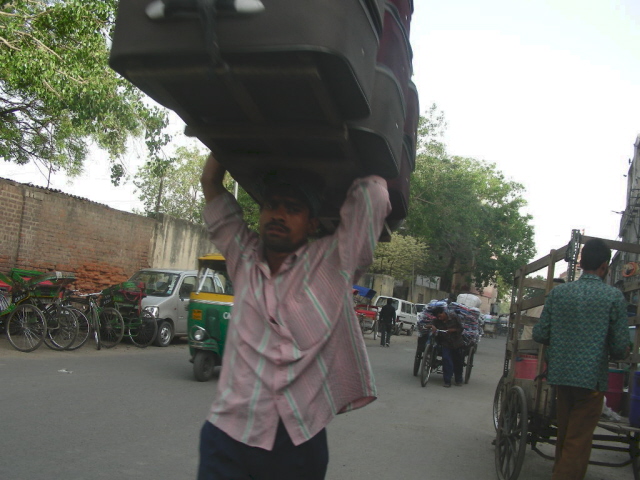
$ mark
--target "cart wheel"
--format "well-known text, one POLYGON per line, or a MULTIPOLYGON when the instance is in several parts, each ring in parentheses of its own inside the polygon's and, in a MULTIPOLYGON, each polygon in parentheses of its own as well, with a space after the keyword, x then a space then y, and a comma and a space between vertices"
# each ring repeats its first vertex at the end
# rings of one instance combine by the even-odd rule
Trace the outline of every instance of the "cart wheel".
POLYGON ((433 344, 428 343, 422 355, 420 374, 421 386, 424 387, 427 385, 431 373, 432 365, 433 344))
POLYGON ((500 413, 495 447, 495 463, 497 475, 500 480, 517 480, 522 466, 527 440, 528 417, 526 396, 522 388, 514 385, 509 391, 500 413))
POLYGON ((640 438, 637 432, 633 434, 633 435, 629 437, 629 452, 631 459, 631 464, 634 477, 634 480, 640 480, 640 438))
POLYGON ((473 365, 474 358, 477 347, 473 345, 469 348, 469 352, 467 356, 466 361, 464 381, 465 384, 468 384, 470 378, 473 365))
POLYGON ((506 397, 505 386, 505 377, 503 376, 499 381, 494 395, 493 408, 493 421, 496 432, 498 431, 498 425, 499 421, 500 413, 502 409, 503 403, 506 397))

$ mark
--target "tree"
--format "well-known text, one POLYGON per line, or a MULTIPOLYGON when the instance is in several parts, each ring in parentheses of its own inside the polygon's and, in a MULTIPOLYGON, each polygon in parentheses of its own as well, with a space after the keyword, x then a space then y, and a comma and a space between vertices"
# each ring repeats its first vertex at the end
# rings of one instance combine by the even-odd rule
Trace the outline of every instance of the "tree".
MULTIPOLYGON (((178 147, 173 155, 169 158, 150 161, 141 167, 133 181, 139 192, 139 199, 143 202, 144 211, 139 213, 154 216, 159 213, 163 213, 195 223, 202 223, 202 212, 205 204, 200 183, 200 176, 208 154, 197 147, 178 147)), ((259 207, 255 202, 240 186, 238 192, 238 201, 243 209, 244 215, 250 228, 257 230, 258 226, 259 207)), ((234 180, 227 174, 225 181, 225 186, 230 192, 234 192, 234 180)))
POLYGON ((406 236, 399 234, 393 234, 390 242, 379 243, 376 248, 373 262, 369 269, 370 273, 384 274, 389 275, 397 279, 412 279, 416 273, 424 268, 428 255, 427 246, 414 238, 410 236, 406 236))
POLYGON ((205 154, 195 147, 178 147, 172 157, 160 160, 150 161, 140 168, 133 182, 139 193, 139 199, 143 202, 145 215, 152 216, 159 213, 165 213, 177 218, 196 223, 202 223, 201 216, 204 205, 199 179, 206 158, 205 154))
POLYGON ((504 287, 505 282, 509 283, 514 271, 532 258, 534 253, 533 232, 531 216, 521 212, 526 203, 523 197, 524 187, 520 184, 508 179, 492 164, 469 158, 449 156, 441 140, 442 134, 446 126, 443 115, 439 114, 435 105, 430 108, 427 118, 421 118, 419 129, 420 139, 415 171, 411 179, 410 212, 406 222, 406 232, 427 244, 430 252, 423 274, 441 277, 441 289, 456 293, 473 284, 479 288, 492 284, 504 287))
POLYGON ((142 93, 108 67, 108 48, 113 27, 117 0, 0 0, 0 63, 2 67, 0 79, 0 158, 20 164, 38 163, 51 173, 62 169, 71 177, 82 172, 90 141, 108 152, 112 161, 112 180, 116 185, 125 172, 116 159, 126 151, 127 139, 144 134, 151 158, 155 157, 169 137, 161 132, 167 124, 167 116, 164 110, 147 106, 142 93))

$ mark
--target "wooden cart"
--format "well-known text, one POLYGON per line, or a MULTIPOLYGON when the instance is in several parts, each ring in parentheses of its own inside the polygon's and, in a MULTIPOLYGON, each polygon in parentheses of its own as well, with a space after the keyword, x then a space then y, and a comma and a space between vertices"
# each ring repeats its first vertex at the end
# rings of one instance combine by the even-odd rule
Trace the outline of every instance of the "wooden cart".
MULTIPOLYGON (((544 357, 546 347, 531 339, 531 330, 538 320, 546 295, 554 286, 556 262, 568 261, 567 281, 574 281, 580 246, 593 237, 587 237, 574 230, 569 244, 519 269, 515 275, 503 371, 496 390, 493 407, 493 419, 497 434, 495 442, 495 463, 498 478, 502 480, 517 480, 522 467, 527 443, 535 453, 553 461, 553 456, 544 453, 538 448, 539 444, 555 445, 557 434, 555 419, 555 387, 547 383, 543 375, 545 370, 544 357), (546 273, 546 280, 530 277, 534 273, 538 278, 546 273)), ((629 455, 626 461, 611 462, 605 461, 590 461, 596 465, 617 467, 632 465, 634 480, 640 480, 640 429, 631 426, 624 417, 622 422, 600 422, 592 443, 593 450, 625 452, 629 455)), ((638 349, 640 329, 635 328, 634 347, 629 358, 617 365, 634 375, 640 356, 638 349)), ((640 254, 640 245, 607 240, 603 239, 611 249, 633 256, 640 254)), ((640 282, 625 286, 621 281, 615 285, 621 288, 627 297, 640 290, 640 282)), ((629 317, 630 329, 640 324, 639 316, 629 317)), ((619 266, 614 265, 610 270, 615 274, 615 269, 619 266)))

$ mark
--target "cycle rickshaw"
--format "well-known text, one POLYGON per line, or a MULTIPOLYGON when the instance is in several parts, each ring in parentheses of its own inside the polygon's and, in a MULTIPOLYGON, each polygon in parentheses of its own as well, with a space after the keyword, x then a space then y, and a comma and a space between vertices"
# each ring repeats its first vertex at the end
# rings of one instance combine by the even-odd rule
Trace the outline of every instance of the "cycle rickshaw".
POLYGON ((378 319, 379 307, 370 305, 372 298, 376 295, 376 291, 368 288, 355 285, 353 285, 353 293, 356 313, 363 335, 371 332, 374 340, 378 337, 378 319))
MULTIPOLYGON (((435 334, 431 334, 431 325, 434 319, 431 310, 436 303, 431 303, 425 307, 419 315, 418 326, 418 343, 414 362, 413 373, 415 377, 419 374, 422 387, 426 386, 432 372, 441 373, 442 361, 441 348, 437 341, 437 335, 445 332, 437 330, 435 334)), ((463 350, 463 374, 465 385, 469 382, 479 338, 478 319, 480 310, 453 302, 446 307, 452 310, 460 317, 464 330, 462 335, 465 343, 463 350)))
MULTIPOLYGON (((555 413, 555 387, 546 382, 545 347, 531 339, 531 330, 537 322, 547 293, 558 283, 554 282, 555 266, 558 261, 568 261, 567 280, 574 281, 580 245, 594 237, 587 237, 574 230, 569 244, 519 269, 515 275, 503 370, 503 374, 496 389, 493 406, 493 421, 496 429, 495 450, 495 462, 497 477, 501 480, 514 480, 518 478, 524 461, 527 444, 543 458, 554 460, 554 456, 540 449, 541 444, 555 445, 557 436, 555 413), (546 268, 546 280, 528 277, 546 268)), ((620 417, 623 421, 600 421, 593 438, 592 451, 609 452, 618 452, 617 458, 606 458, 602 452, 598 454, 599 460, 591 459, 590 464, 611 467, 623 467, 631 464, 635 480, 640 480, 640 428, 632 427, 626 418, 620 417)), ((610 366, 624 369, 610 369, 610 372, 635 372, 639 358, 638 343, 640 331, 636 331, 633 353, 626 361, 610 366)), ((640 245, 605 240, 609 247, 622 253, 640 254, 640 245)), ((628 319, 631 326, 640 324, 637 316, 628 319)), ((635 282, 635 291, 640 290, 640 282, 635 282)), ((621 401, 623 414, 625 401, 621 401)), ((625 293, 632 292, 624 288, 625 293)))

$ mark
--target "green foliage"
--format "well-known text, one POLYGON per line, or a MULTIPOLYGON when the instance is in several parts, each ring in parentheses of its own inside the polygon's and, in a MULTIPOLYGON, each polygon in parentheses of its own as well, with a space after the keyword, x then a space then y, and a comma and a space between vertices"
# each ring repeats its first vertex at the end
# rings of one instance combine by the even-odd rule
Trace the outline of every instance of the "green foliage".
POLYGON ((426 263, 428 256, 427 246, 423 243, 412 237, 398 234, 393 234, 390 242, 380 243, 377 245, 374 257, 374 261, 369 269, 370 273, 384 274, 389 275, 397 279, 412 279, 417 273, 423 269, 426 263))
POLYGON ((152 216, 159 213, 165 213, 177 218, 196 223, 202 223, 201 216, 204 201, 199 182, 199 178, 207 155, 194 147, 178 147, 173 158, 150 161, 140 168, 133 182, 140 194, 139 199, 143 202, 145 215, 152 216))
POLYGON ((473 283, 479 288, 495 283, 501 292, 508 291, 513 272, 531 259, 534 253, 533 228, 530 223, 532 217, 521 212, 527 201, 523 200, 524 188, 521 184, 508 179, 492 164, 473 159, 448 155, 441 140, 442 134, 446 126, 443 116, 432 105, 427 118, 422 118, 419 127, 420 141, 415 170, 411 180, 410 212, 406 222, 405 231, 428 245, 430 254, 422 274, 440 276, 443 290, 456 293, 473 283))
MULTIPOLYGON (((178 147, 171 158, 152 160, 141 167, 133 181, 139 192, 139 198, 144 204, 144 212, 137 212, 150 216, 154 216, 158 213, 164 213, 190 222, 202 224, 202 211, 205 205, 200 184, 200 176, 208 154, 196 147, 178 147)), ((246 220, 250 227, 257 230, 259 212, 258 207, 248 194, 240 187, 238 193, 238 201, 243 209, 246 220)), ((228 175, 225 179, 225 187, 233 194, 235 181, 228 175)))
POLYGON ((163 110, 145 105, 142 93, 108 67, 108 48, 113 27, 117 0, 7 0, 0 2, 0 63, 2 67, 0 79, 0 158, 20 164, 39 161, 50 173, 61 169, 71 176, 81 173, 91 141, 109 153, 113 165, 112 178, 116 185, 124 173, 115 159, 125 153, 127 140, 131 137, 144 134, 151 157, 155 158, 159 149, 170 139, 162 132, 168 121, 163 110))

